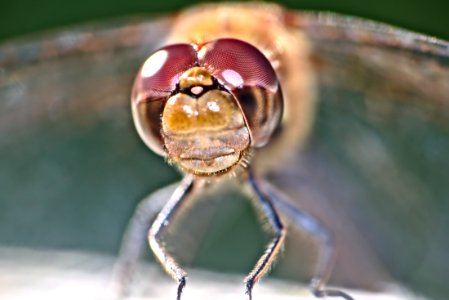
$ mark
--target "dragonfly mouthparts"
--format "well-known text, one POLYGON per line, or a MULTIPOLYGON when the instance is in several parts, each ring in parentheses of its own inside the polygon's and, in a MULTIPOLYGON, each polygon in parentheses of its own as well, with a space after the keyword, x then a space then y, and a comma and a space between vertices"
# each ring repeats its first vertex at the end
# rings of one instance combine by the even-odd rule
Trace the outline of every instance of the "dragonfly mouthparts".
POLYGON ((186 159, 205 160, 209 160, 214 159, 218 157, 234 154, 235 150, 231 148, 222 146, 221 147, 217 147, 195 148, 190 148, 188 149, 180 155, 181 160, 182 159, 186 159))

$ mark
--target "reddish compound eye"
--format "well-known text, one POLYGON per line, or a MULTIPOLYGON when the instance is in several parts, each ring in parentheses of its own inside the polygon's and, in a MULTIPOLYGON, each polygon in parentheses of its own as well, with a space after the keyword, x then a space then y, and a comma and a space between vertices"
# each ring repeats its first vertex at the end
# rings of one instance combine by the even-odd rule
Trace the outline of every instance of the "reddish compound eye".
POLYGON ((200 64, 205 67, 217 78, 230 89, 246 86, 257 86, 274 93, 278 90, 278 81, 274 70, 267 58, 256 48, 250 44, 237 39, 227 38, 225 39, 219 39, 205 44, 200 50, 198 54, 200 64))
POLYGON ((257 48, 241 40, 229 38, 215 40, 205 44, 199 51, 198 55, 200 64, 210 71, 213 76, 215 77, 235 95, 244 114, 247 124, 251 130, 252 142, 252 146, 260 147, 266 144, 274 130, 278 125, 281 119, 283 108, 283 103, 281 89, 275 72, 270 62, 257 48))
POLYGON ((176 44, 167 46, 158 50, 147 59, 139 71, 135 79, 131 97, 133 114, 136 127, 140 135, 146 144, 154 151, 162 155, 164 154, 162 138, 160 134, 161 130, 161 114, 168 96, 174 91, 180 76, 187 70, 197 64, 197 54, 195 49, 190 44, 176 44))
POLYGON ((197 52, 190 44, 176 44, 167 46, 158 50, 149 57, 142 66, 134 82, 132 94, 132 100, 135 104, 141 101, 152 101, 160 99, 169 95, 173 92, 180 76, 183 72, 197 64, 197 52))

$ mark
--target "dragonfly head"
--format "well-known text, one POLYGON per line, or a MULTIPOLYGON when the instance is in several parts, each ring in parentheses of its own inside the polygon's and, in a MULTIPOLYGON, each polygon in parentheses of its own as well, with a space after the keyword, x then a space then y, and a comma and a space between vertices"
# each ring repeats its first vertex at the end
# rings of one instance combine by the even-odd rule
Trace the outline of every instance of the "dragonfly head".
POLYGON ((251 149, 264 146, 280 122, 283 107, 281 90, 275 73, 270 63, 259 50, 243 41, 232 39, 220 39, 202 45, 180 44, 170 45, 160 49, 147 59, 135 79, 132 95, 132 106, 134 121, 140 136, 152 150, 166 157, 186 172, 202 176, 208 176, 226 173, 247 161, 251 149))

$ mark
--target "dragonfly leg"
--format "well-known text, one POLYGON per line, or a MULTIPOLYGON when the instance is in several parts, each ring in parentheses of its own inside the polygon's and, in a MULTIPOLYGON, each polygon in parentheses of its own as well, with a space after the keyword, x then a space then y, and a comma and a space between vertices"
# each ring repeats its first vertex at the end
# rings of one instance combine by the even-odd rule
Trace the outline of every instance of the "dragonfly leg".
POLYGON ((257 263, 251 272, 245 279, 245 284, 247 299, 252 300, 252 290, 255 284, 269 269, 272 263, 276 257, 285 239, 286 231, 271 200, 269 195, 265 194, 261 189, 256 179, 253 175, 251 171, 249 171, 248 182, 251 189, 262 208, 265 214, 275 231, 275 236, 263 255, 259 259, 257 263))
POLYGON ((117 294, 120 299, 130 296, 130 290, 139 259, 147 244, 145 237, 150 227, 153 220, 160 211, 179 183, 159 189, 142 200, 138 205, 128 225, 122 240, 118 257, 114 270, 113 283, 117 294))
POLYGON ((292 204, 290 200, 284 195, 278 191, 267 182, 260 180, 260 184, 264 189, 272 200, 276 208, 283 212, 287 217, 293 221, 296 226, 304 230, 309 234, 319 240, 321 247, 318 259, 318 263, 315 274, 310 284, 310 290, 317 298, 332 297, 339 297, 348 300, 354 300, 351 296, 337 289, 329 289, 325 288, 326 281, 332 269, 335 252, 332 235, 326 227, 314 217, 302 211, 292 204))
POLYGON ((174 192, 171 197, 156 218, 148 233, 148 240, 151 248, 156 257, 162 265, 167 273, 174 279, 178 281, 177 300, 180 300, 183 289, 185 287, 187 274, 178 264, 175 260, 168 252, 161 241, 161 235, 166 227, 170 224, 177 212, 182 206, 185 201, 191 194, 193 190, 194 184, 192 176, 187 175, 174 192))

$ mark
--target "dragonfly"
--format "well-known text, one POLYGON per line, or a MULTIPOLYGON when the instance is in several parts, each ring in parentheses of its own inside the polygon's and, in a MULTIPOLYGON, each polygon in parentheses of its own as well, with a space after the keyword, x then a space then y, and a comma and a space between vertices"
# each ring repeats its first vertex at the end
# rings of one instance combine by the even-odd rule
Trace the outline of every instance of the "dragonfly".
MULTIPOLYGON (((289 233, 286 252, 295 248, 295 257, 318 252, 310 286, 316 297, 333 296, 352 300, 350 293, 324 287, 329 276, 348 286, 376 290, 384 288, 385 282, 399 281, 417 293, 433 299, 443 299, 447 289, 444 279, 449 270, 447 233, 449 189, 447 185, 449 138, 448 106, 449 100, 449 44, 445 41, 370 21, 333 14, 289 11, 271 3, 201 5, 174 16, 151 20, 129 19, 79 28, 6 43, 0 46, 0 133, 2 204, 2 243, 29 246, 44 245, 52 247, 108 247, 96 241, 115 234, 108 244, 116 244, 124 223, 115 222, 110 207, 152 191, 139 205, 125 235, 118 266, 123 286, 127 285, 141 252, 149 251, 146 240, 148 229, 151 248, 170 274, 178 281, 177 299, 181 299, 186 273, 164 247, 160 235, 189 197, 217 185, 229 187, 228 181, 238 181, 248 189, 274 228, 274 239, 244 282, 246 295, 251 300, 253 286, 267 270, 285 237, 287 222, 302 229, 318 242, 319 247, 304 250, 303 239, 289 233), (213 148, 203 139, 202 153, 195 147, 188 154, 181 152, 194 142, 179 140, 178 131, 195 136, 194 132, 223 125, 232 135, 216 140, 213 148), (177 187, 160 188, 174 176, 161 159, 145 150, 131 122, 129 103, 130 94, 133 100, 132 111, 138 133, 149 147, 180 168, 185 177, 177 187), (184 117, 192 108, 188 99, 199 98, 215 90, 220 102, 207 102, 205 111, 211 116, 193 124, 184 117), (162 77, 147 95, 145 79, 164 69, 160 62, 174 54, 176 59, 166 61, 172 77, 162 77), (240 55, 250 66, 235 63, 236 58, 223 62, 212 57, 221 48, 221 55, 240 55), (182 89, 184 106, 147 99, 176 97, 182 89), (160 135, 173 132, 170 144, 160 135), (160 115, 173 119, 161 124, 160 115), (232 148, 238 139, 240 148, 232 148), (246 90, 240 87, 250 81, 246 90), (155 214, 162 209, 152 225, 155 214)), ((296 258, 288 263, 300 270, 303 262, 296 258)))

